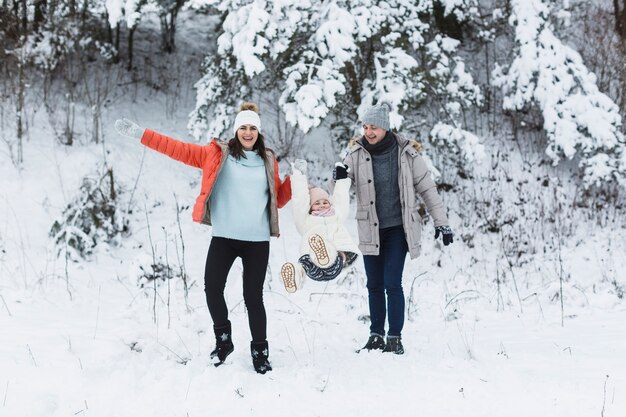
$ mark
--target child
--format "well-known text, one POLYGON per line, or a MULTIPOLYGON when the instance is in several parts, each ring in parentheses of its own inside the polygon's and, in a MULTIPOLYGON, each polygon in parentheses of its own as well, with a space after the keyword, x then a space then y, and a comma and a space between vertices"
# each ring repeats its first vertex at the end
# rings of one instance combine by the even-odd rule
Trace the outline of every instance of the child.
POLYGON ((349 209, 349 192, 351 180, 347 178, 336 181, 332 200, 323 189, 315 187, 309 189, 306 175, 307 167, 307 162, 298 158, 293 165, 293 174, 291 178, 293 214, 297 229, 302 237, 300 250, 303 254, 296 263, 286 262, 281 268, 281 277, 287 291, 293 294, 302 284, 304 274, 315 281, 327 281, 336 278, 345 267, 352 264, 357 258, 358 249, 344 225, 349 209))

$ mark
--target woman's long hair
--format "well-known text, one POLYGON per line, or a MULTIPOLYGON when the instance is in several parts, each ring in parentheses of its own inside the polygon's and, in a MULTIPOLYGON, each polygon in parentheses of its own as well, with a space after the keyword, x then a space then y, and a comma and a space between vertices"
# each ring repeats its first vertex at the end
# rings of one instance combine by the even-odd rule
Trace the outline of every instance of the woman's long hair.
MULTIPOLYGON (((246 158, 243 147, 236 134, 235 133, 235 137, 229 140, 228 144, 229 154, 236 158, 238 160, 242 158, 246 158)), ((266 154, 266 148, 264 142, 264 137, 260 132, 256 141, 252 149, 254 151, 256 151, 259 156, 265 160, 267 155, 266 154)))

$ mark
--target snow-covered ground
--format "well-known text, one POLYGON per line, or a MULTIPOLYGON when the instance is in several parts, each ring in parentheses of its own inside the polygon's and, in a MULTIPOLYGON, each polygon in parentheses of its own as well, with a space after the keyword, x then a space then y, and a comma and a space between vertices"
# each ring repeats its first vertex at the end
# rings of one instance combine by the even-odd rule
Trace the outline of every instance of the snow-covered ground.
POLYGON ((72 277, 72 301, 62 280, 49 279, 25 289, 8 289, 3 282, 0 322, 4 337, 0 349, 1 416, 201 416, 226 415, 247 416, 325 416, 346 415, 375 416, 390 412, 399 416, 427 415, 432 416, 623 416, 626 409, 626 364, 624 360, 626 310, 622 307, 581 307, 561 326, 559 309, 552 305, 520 314, 515 308, 501 313, 466 304, 462 317, 450 320, 442 316, 443 298, 431 298, 441 283, 433 283, 413 301, 421 306, 404 328, 405 355, 354 352, 367 337, 367 324, 358 318, 367 313, 365 290, 361 284, 349 291, 343 285, 310 283, 300 294, 286 295, 275 278, 265 294, 269 320, 269 338, 274 371, 264 376, 255 374, 250 363, 247 321, 241 298, 239 270, 235 267, 227 287, 236 348, 225 366, 214 368, 207 358, 214 343, 200 285, 191 290, 191 312, 185 312, 180 285, 172 285, 172 300, 168 309, 165 286, 160 286, 154 323, 152 290, 141 290, 127 281, 118 268, 93 264, 72 277))
MULTIPOLYGON (((87 145, 84 137, 71 147, 56 145, 43 110, 31 113, 22 169, 15 169, 4 147, 0 153, 0 417, 120 416, 180 417, 215 416, 310 416, 545 417, 622 417, 626 415, 626 303, 626 235, 623 228, 600 228, 588 223, 575 223, 574 234, 559 247, 529 255, 518 266, 510 267, 502 255, 503 237, 483 233, 474 225, 467 226, 453 214, 473 208, 450 207, 455 243, 445 248, 433 240, 432 223, 425 224, 422 257, 406 264, 404 282, 407 310, 403 339, 406 354, 356 353, 369 336, 367 294, 361 261, 348 275, 326 284, 309 281, 297 294, 286 294, 277 273, 283 261, 296 259, 299 240, 288 206, 280 211, 281 238, 273 239, 265 293, 272 372, 260 376, 253 371, 249 351, 250 336, 243 302, 240 263, 233 268, 225 291, 233 325, 235 350, 225 365, 215 369, 208 357, 214 345, 212 325, 205 303, 202 277, 211 228, 192 223, 190 210, 199 188, 199 172, 170 160, 114 133, 112 123, 123 116, 180 139, 189 140, 185 123, 194 104, 191 83, 198 79, 197 62, 180 61, 162 73, 183 79, 177 97, 121 82, 102 111, 104 143, 87 145), (49 228, 75 196, 84 176, 101 177, 105 158, 118 180, 122 210, 131 207, 130 233, 117 247, 99 246, 91 260, 75 263, 57 259, 49 228), (188 303, 180 279, 138 285, 138 267, 154 256, 177 267, 182 233, 185 244, 185 265, 190 284, 188 303), (472 248, 458 238, 467 232, 472 235, 472 248), (176 201, 183 207, 178 228, 176 201)), ((301 156, 320 161, 329 153, 329 144, 308 140, 301 156)), ((211 27, 195 22, 190 31, 179 38, 201 43, 211 27)), ((89 126, 89 113, 77 117, 76 126, 89 126)), ((158 68, 148 65, 152 77, 160 82, 158 68)), ((354 219, 347 226, 356 235, 354 219)))
MULTIPOLYGON (((167 238, 170 261, 175 264, 174 236, 178 236, 174 192, 181 206, 192 203, 197 191, 197 172, 150 151, 146 154, 135 194, 130 236, 117 248, 100 247, 91 262, 69 263, 56 259, 47 231, 77 188, 81 178, 99 163, 103 146, 83 146, 66 153, 63 148, 38 140, 27 148, 25 169, 18 171, 6 161, 2 162, 0 305, 0 415, 10 417, 35 416, 198 416, 229 415, 376 416, 387 413, 400 416, 623 416, 626 411, 626 308, 607 281, 623 282, 625 236, 617 231, 608 244, 603 233, 562 249, 560 264, 555 254, 543 255, 502 282, 499 292, 496 283, 497 254, 489 253, 489 236, 477 236, 474 250, 458 242, 445 248, 434 242, 430 225, 425 226, 423 256, 407 263, 404 280, 408 314, 403 336, 406 355, 355 352, 368 338, 367 302, 362 263, 350 275, 326 284, 310 282, 297 294, 286 294, 276 273, 283 261, 296 259, 299 239, 288 206, 281 210, 282 237, 273 240, 265 297, 268 314, 268 336, 273 372, 258 376, 251 366, 247 320, 241 292, 240 264, 235 264, 226 287, 236 347, 225 366, 214 368, 207 357, 214 343, 202 285, 203 260, 210 241, 210 228, 191 223, 189 208, 180 214, 186 249, 185 261, 190 280, 189 309, 185 305, 181 280, 159 282, 156 295, 152 282, 142 288, 137 283, 136 264, 150 254, 149 220, 153 247, 163 257, 167 238), (561 265, 565 274, 563 319, 558 295, 561 265)), ((109 132, 106 142, 107 157, 128 196, 138 174, 144 150, 143 146, 109 132)))

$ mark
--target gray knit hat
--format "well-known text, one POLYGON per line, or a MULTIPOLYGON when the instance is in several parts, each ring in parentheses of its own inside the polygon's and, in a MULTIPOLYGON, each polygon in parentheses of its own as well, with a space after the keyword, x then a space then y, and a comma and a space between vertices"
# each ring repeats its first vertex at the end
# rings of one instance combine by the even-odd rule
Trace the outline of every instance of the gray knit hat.
POLYGON ((389 106, 385 103, 369 107, 365 112, 362 118, 363 124, 367 124, 374 125, 381 128, 385 130, 390 130, 389 111, 389 106))

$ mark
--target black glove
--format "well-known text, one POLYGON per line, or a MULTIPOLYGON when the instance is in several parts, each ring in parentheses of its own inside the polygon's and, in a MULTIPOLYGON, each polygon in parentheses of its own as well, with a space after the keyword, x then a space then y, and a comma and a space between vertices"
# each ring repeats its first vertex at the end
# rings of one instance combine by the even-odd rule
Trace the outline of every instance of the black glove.
POLYGON ((348 166, 340 162, 337 162, 334 167, 333 170, 333 180, 337 181, 338 180, 347 178, 348 166))
POLYGON ((434 229, 436 230, 435 235, 435 239, 439 238, 439 234, 443 234, 442 235, 444 246, 446 246, 453 242, 453 238, 454 234, 449 226, 438 226, 434 229))

